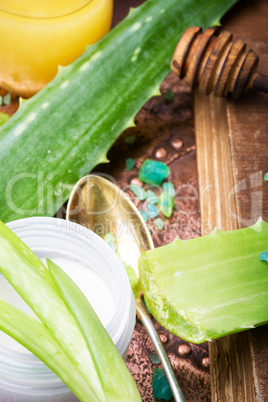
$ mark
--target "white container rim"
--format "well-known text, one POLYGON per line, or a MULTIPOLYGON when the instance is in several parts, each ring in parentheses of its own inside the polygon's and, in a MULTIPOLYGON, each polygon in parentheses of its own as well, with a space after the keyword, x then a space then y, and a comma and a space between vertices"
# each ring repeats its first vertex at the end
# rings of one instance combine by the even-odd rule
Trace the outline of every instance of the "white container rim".
POLYGON ((115 312, 109 323, 106 327, 107 331, 115 344, 117 343, 125 329, 125 324, 128 319, 129 312, 131 301, 132 292, 126 271, 120 259, 107 243, 99 236, 88 228, 73 222, 62 219, 50 217, 33 217, 29 218, 25 218, 7 223, 7 226, 12 230, 16 230, 16 234, 20 237, 19 233, 23 230, 23 235, 31 235, 34 230, 38 236, 38 233, 43 233, 47 231, 48 236, 52 230, 55 235, 60 237, 65 236, 65 238, 70 240, 70 235, 72 238, 72 242, 77 243, 85 247, 93 247, 106 260, 116 277, 116 281, 115 282, 120 284, 118 291, 113 294, 115 305, 115 312))
MULTIPOLYGON (((6 225, 19 237, 24 241, 37 245, 31 249, 43 253, 50 249, 52 243, 52 252, 57 245, 57 238, 59 250, 65 250, 65 240, 68 253, 73 243, 73 250, 68 254, 73 257, 73 252, 79 252, 86 249, 87 253, 80 256, 82 261, 88 256, 89 250, 105 264, 107 276, 106 280, 109 290, 113 290, 112 294, 115 307, 113 316, 105 327, 122 357, 125 358, 135 324, 136 315, 134 298, 126 271, 120 259, 107 243, 100 237, 90 230, 78 224, 62 219, 46 217, 31 217, 10 222, 6 225), (46 240, 50 236, 48 243, 39 248, 39 243, 46 240)), ((70 391, 62 381, 36 357, 32 354, 19 351, 0 345, 0 401, 2 392, 6 392, 13 398, 16 393, 15 401, 49 401, 53 398, 58 401, 73 400, 70 391)), ((99 275, 104 280, 105 268, 99 275)))

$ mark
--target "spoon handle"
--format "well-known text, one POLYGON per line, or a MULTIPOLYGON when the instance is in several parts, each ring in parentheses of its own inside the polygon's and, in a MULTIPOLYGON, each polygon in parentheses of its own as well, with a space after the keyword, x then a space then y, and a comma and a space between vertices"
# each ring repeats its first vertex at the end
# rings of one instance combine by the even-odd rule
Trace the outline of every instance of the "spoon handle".
POLYGON ((179 386, 171 364, 157 332, 154 327, 150 317, 146 309, 144 304, 140 298, 136 298, 135 303, 136 301, 136 310, 139 317, 146 330, 152 341, 156 350, 158 356, 162 364, 172 391, 174 398, 176 402, 187 402, 179 386))

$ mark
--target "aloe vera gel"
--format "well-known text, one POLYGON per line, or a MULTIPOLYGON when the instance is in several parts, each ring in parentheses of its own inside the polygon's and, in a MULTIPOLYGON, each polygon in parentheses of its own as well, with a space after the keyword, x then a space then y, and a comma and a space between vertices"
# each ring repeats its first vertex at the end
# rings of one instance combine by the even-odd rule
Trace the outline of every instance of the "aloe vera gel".
MULTIPOLYGON (((125 270, 118 258, 104 241, 92 232, 82 226, 62 220, 51 218, 30 218, 13 222, 8 225, 11 230, 25 242, 46 265, 46 258, 50 259, 64 270, 82 291, 88 300, 122 356, 126 354, 135 323, 135 306, 131 290, 125 270)), ((42 401, 71 402, 78 400, 67 387, 48 367, 21 345, 2 331, 0 331, 0 400, 5 401, 12 397, 12 401, 27 402, 42 401)), ((32 316, 36 316, 30 308, 21 298, 0 273, 0 292, 1 298, 32 316)))
POLYGON ((268 323, 268 263, 260 259, 260 254, 268 251, 268 224, 260 218, 256 224, 250 227, 231 231, 221 231, 217 229, 210 235, 188 240, 177 239, 172 243, 144 253, 139 260, 140 278, 144 296, 149 309, 156 319, 171 332, 190 342, 199 343, 248 329, 268 323))

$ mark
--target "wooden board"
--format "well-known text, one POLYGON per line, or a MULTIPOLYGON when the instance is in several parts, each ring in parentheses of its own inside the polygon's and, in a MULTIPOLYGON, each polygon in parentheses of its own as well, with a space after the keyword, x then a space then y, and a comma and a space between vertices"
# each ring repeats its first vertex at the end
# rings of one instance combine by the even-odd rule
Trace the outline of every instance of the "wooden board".
MULTIPOLYGON (((249 91, 244 98, 235 101, 215 98, 211 95, 209 97, 195 93, 194 99, 195 105, 195 121, 201 216, 202 234, 208 234, 216 224, 223 230, 230 230, 254 224, 258 217, 262 215, 264 219, 268 221, 268 183, 264 181, 264 175, 268 170, 268 95, 253 91, 249 91)), ((268 401, 268 326, 222 338, 210 344, 210 354, 212 401, 268 401)), ((265 74, 265 69, 268 63, 268 33, 267 26, 268 2, 263 0, 253 2, 247 1, 239 3, 223 22, 222 28, 234 33, 234 38, 239 37, 248 44, 248 49, 252 48, 260 57, 259 72, 265 74)))

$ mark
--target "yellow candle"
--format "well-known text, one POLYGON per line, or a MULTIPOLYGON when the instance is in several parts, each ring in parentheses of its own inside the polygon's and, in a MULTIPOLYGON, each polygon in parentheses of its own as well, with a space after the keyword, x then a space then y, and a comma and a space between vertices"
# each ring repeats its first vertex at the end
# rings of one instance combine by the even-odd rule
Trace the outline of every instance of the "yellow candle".
POLYGON ((56 75, 59 65, 65 66, 69 64, 82 54, 87 44, 91 44, 97 41, 109 31, 111 23, 113 6, 113 0, 0 0, 0 86, 24 97, 29 97, 41 89, 56 75))

